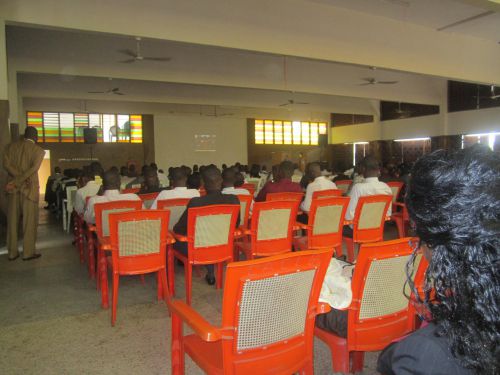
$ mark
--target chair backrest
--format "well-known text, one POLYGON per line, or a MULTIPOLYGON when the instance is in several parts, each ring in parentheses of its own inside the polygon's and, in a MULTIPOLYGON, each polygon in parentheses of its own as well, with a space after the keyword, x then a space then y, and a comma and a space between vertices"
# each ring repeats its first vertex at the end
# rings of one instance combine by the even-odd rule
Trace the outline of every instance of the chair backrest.
POLYGON ((154 193, 140 194, 138 195, 139 197, 142 201, 145 208, 147 209, 151 208, 152 205, 159 194, 159 192, 156 192, 154 193))
POLYGON ((359 243, 368 242, 374 242, 383 240, 384 222, 385 224, 386 215, 392 201, 392 196, 388 195, 373 195, 360 197, 357 204, 353 221, 353 237, 354 241, 359 243))
POLYGON ((260 190, 262 178, 258 177, 260 178, 255 177, 251 177, 246 179, 246 184, 250 184, 254 186, 254 190, 258 192, 260 190))
POLYGON ((142 209, 142 201, 138 200, 134 201, 128 200, 124 200, 122 201, 117 201, 98 203, 94 204, 94 208, 96 223, 97 233, 98 237, 102 238, 110 236, 109 223, 109 214, 119 212, 133 211, 142 209))
POLYGON ((73 210, 74 205, 76 196, 77 188, 78 190, 77 186, 69 186, 67 187, 66 188, 67 210, 68 212, 72 212, 73 210))
POLYGON ((296 201, 284 200, 276 200, 278 201, 255 202, 253 208, 251 223, 251 251, 254 256, 266 256, 275 255, 291 251, 292 247, 292 230, 295 220, 297 212, 297 206, 296 201))
POLYGON ((170 212, 170 217, 168 227, 169 231, 173 230, 173 226, 177 223, 184 212, 191 198, 178 198, 174 199, 157 200, 157 209, 163 210, 167 208, 170 212))
POLYGON ((352 301, 348 311, 348 324, 347 345, 349 351, 376 351, 382 349, 395 339, 401 337, 410 332, 414 325, 415 312, 410 307, 410 302, 404 293, 406 278, 406 265, 410 258, 413 250, 410 237, 395 240, 361 245, 351 285, 352 289, 352 301))
POLYGON ((344 192, 342 193, 346 193, 351 185, 353 181, 351 180, 337 180, 339 181, 335 181, 336 187, 344 192))
POLYGON ((232 327, 228 333, 232 337, 222 341, 223 368, 230 374, 263 373, 293 373, 304 367, 307 362, 313 360, 313 330, 319 295, 328 264, 332 255, 331 249, 290 253, 248 261, 230 263, 227 267, 224 290, 222 313, 222 327, 232 327))
POLYGON ((322 190, 314 191, 312 196, 312 200, 328 198, 333 197, 338 197, 342 196, 344 192, 340 189, 325 189, 327 190, 322 190))
POLYGON ((248 190, 251 196, 254 196, 255 194, 256 188, 254 184, 249 183, 245 183, 241 185, 241 188, 248 190))
POLYGON ((308 219, 308 227, 307 231, 308 249, 329 248, 339 247, 342 243, 342 231, 345 213, 350 200, 350 197, 326 197, 319 199, 313 199, 308 219))
POLYGON ((404 185, 404 183, 403 182, 395 181, 389 181, 391 182, 387 182, 387 184, 391 189, 393 197, 392 203, 396 202, 399 196, 404 185))
POLYGON ((137 194, 140 190, 140 185, 139 187, 127 188, 122 190, 121 193, 124 194, 137 194))
POLYGON ((248 229, 249 217, 250 208, 253 200, 253 197, 250 195, 238 194, 237 196, 240 202, 240 227, 245 228, 243 229, 248 229))
POLYGON ((169 212, 165 210, 136 210, 138 211, 118 212, 109 214, 110 237, 110 241, 114 266, 118 266, 118 272, 131 272, 135 270, 142 270, 149 269, 153 271, 163 267, 165 269, 166 261, 166 248, 168 232, 167 225, 169 218, 169 212))
POLYGON ((296 207, 298 212, 300 204, 304 196, 304 193, 300 192, 278 192, 276 193, 268 193, 266 196, 266 201, 292 201, 296 202, 296 207))
POLYGON ((188 246, 188 257, 190 262, 201 263, 229 260, 233 260, 233 242, 236 223, 240 209, 240 205, 230 204, 224 205, 213 205, 189 208, 188 215, 188 226, 187 230, 188 246))

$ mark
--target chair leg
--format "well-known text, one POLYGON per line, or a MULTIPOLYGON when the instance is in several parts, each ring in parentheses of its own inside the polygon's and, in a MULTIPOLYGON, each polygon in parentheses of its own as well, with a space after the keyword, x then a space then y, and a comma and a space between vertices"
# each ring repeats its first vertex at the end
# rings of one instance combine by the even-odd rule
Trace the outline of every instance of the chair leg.
POLYGON ((169 294, 172 296, 176 295, 175 294, 175 259, 173 254, 173 250, 169 245, 168 252, 168 260, 167 264, 168 270, 168 278, 169 294))
POLYGON ((171 296, 170 293, 168 286, 167 280, 166 271, 167 270, 163 269, 159 271, 160 275, 160 283, 161 281, 163 295, 162 296, 165 301, 171 296))
POLYGON ((398 233, 399 238, 403 238, 405 235, 403 220, 396 219, 395 222, 397 227, 398 233))
POLYGON ((350 352, 350 369, 352 373, 362 372, 363 371, 364 363, 364 352, 354 351, 356 352, 350 352))
POLYGON ((192 264, 188 262, 187 261, 184 265, 185 269, 185 278, 186 298, 186 303, 191 306, 191 302, 192 282, 192 264))
POLYGON ((95 276, 95 260, 94 251, 95 244, 92 231, 90 232, 88 236, 87 248, 88 254, 88 266, 89 276, 92 280, 95 276))
POLYGON ((216 289, 220 289, 222 288, 223 270, 224 263, 222 262, 217 264, 216 265, 217 269, 216 288, 216 289))
POLYGON ((107 268, 106 259, 103 255, 102 258, 104 259, 100 262, 99 273, 100 274, 99 279, 99 284, 101 292, 101 305, 103 309, 107 309, 109 306, 108 287, 107 268))
POLYGON ((82 232, 81 229, 78 229, 77 240, 77 246, 79 253, 80 259, 80 263, 83 264, 85 260, 84 257, 84 237, 82 232))
POLYGON ((114 326, 116 321, 116 314, 118 298, 119 275, 119 274, 115 272, 113 272, 113 286, 112 307, 112 311, 111 322, 112 326, 114 326))
POLYGON ((350 240, 346 241, 347 257, 347 261, 349 262, 353 262, 355 257, 355 245, 354 241, 351 240, 349 241, 350 240))
POLYGON ((308 361, 304 367, 299 373, 302 375, 313 375, 314 373, 314 366, 313 361, 308 361))
POLYGON ((341 257, 343 254, 342 249, 342 245, 340 245, 335 248, 334 247, 335 256, 337 257, 341 257))
POLYGON ((171 352, 172 358, 171 356, 172 375, 183 375, 185 371, 184 366, 184 358, 183 335, 183 324, 181 319, 174 313, 172 316, 172 331, 171 352))

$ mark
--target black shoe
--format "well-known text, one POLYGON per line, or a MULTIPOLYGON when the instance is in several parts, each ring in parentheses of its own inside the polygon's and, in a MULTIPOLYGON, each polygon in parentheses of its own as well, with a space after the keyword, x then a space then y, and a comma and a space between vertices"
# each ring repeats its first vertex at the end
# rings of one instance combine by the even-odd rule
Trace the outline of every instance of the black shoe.
POLYGON ((205 279, 208 285, 214 285, 216 281, 214 275, 207 274, 205 277, 205 279))
POLYGON ((34 255, 27 258, 23 258, 23 261, 27 261, 39 258, 41 257, 41 254, 34 254, 34 255))
POLYGON ((8 259, 9 261, 13 261, 19 258, 20 255, 18 253, 17 255, 11 258, 10 256, 8 259))

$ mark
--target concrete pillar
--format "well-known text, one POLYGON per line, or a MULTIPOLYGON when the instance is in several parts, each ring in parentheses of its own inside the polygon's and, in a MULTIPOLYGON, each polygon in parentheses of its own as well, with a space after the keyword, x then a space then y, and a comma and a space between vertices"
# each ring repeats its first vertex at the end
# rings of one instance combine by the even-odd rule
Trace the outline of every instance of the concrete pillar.
MULTIPOLYGON (((5 34, 5 20, 0 19, 0 165, 3 160, 3 152, 6 145, 10 142, 9 119, 8 83, 7 64, 7 58, 5 34)), ((6 241, 6 197, 3 191, 6 181, 7 175, 2 166, 0 169, 0 248, 3 247, 6 241)))

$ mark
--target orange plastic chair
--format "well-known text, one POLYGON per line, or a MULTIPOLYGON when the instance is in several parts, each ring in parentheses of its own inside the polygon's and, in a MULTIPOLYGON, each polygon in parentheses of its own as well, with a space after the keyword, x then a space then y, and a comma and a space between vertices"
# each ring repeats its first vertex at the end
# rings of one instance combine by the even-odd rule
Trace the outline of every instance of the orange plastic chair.
POLYGON ((296 237, 293 238, 294 249, 298 250, 313 249, 320 249, 324 248, 335 249, 337 257, 342 255, 342 231, 345 213, 350 200, 350 197, 324 197, 326 198, 314 199, 312 201, 311 208, 309 213, 307 225, 301 225, 301 228, 306 230, 306 236, 296 237))
POLYGON ((97 236, 97 262, 99 269, 97 276, 97 286, 101 291, 101 304, 103 308, 108 308, 108 295, 107 284, 100 282, 105 275, 103 275, 106 269, 106 259, 103 252, 110 249, 110 242, 109 215, 115 212, 122 212, 140 210, 142 207, 142 201, 139 200, 135 201, 116 201, 100 203, 95 203, 94 208, 96 221, 96 225, 88 225, 89 234, 88 239, 89 263, 89 267, 95 276, 95 263, 94 252, 95 246, 93 232, 95 232, 97 236))
POLYGON ((120 192, 123 194, 137 194, 140 190, 140 188, 127 188, 129 189, 124 189, 120 192))
POLYGON ((159 192, 155 192, 157 193, 138 194, 139 197, 143 203, 144 208, 149 209, 154 202, 154 201, 157 197, 159 194, 159 192))
POLYGON ((348 190, 350 186, 351 186, 353 181, 351 180, 339 180, 335 182, 335 183, 338 189, 342 190, 343 194, 345 194, 348 190))
POLYGON ((332 254, 330 250, 318 250, 292 253, 243 262, 232 263, 227 266, 222 311, 222 323, 220 327, 213 326, 196 311, 180 300, 169 300, 168 304, 172 317, 172 375, 184 374, 184 356, 185 352, 204 371, 209 374, 287 374, 298 373, 313 374, 313 338, 314 320, 316 315, 331 310, 327 304, 318 302, 319 295, 324 277, 332 254), (183 323, 187 324, 195 334, 183 336, 183 323))
POLYGON ((252 195, 250 195, 238 194, 237 196, 240 202, 240 224, 239 228, 243 231, 248 229, 250 208, 253 200, 253 199, 252 195))
MULTIPOLYGON (((364 352, 381 350, 394 340, 399 338, 411 332, 414 328, 415 312, 412 308, 409 300, 403 292, 406 280, 406 264, 410 258, 413 249, 410 245, 411 238, 405 238, 391 241, 362 245, 358 257, 352 280, 352 301, 348 309, 348 321, 347 338, 343 338, 319 328, 315 327, 315 335, 330 347, 332 358, 333 372, 349 373, 363 371, 364 352)), ((415 283, 421 283, 418 279, 415 283)))
POLYGON ((250 241, 239 242, 235 243, 235 260, 239 259, 239 252, 243 252, 248 260, 257 257, 261 257, 281 254, 292 251, 292 229, 295 221, 297 209, 297 205, 295 201, 278 201, 255 202, 253 208, 250 230, 245 233, 250 235, 250 241))
POLYGON ((170 212, 170 217, 168 227, 169 230, 172 231, 174 226, 178 221, 184 212, 191 198, 178 198, 174 199, 157 200, 157 209, 168 209, 170 212))
POLYGON ((386 220, 386 215, 392 201, 392 196, 388 195, 373 195, 360 197, 357 204, 353 221, 353 238, 342 237, 346 244, 347 252, 347 259, 350 263, 354 261, 355 244, 383 241, 384 224, 386 220))
POLYGON ((299 211, 299 208, 302 201, 304 197, 304 193, 300 192, 279 192, 277 193, 268 193, 266 196, 266 201, 282 201, 287 200, 296 202, 296 207, 297 207, 296 211, 298 215, 299 211))
POLYGON ((167 227, 170 212, 158 210, 137 210, 139 211, 111 213, 109 217, 110 236, 109 243, 111 255, 104 264, 106 268, 103 272, 104 277, 101 282, 107 290, 107 264, 111 268, 113 276, 113 289, 111 323, 113 327, 116 320, 119 280, 120 275, 140 275, 156 272, 158 281, 158 300, 165 299, 169 296, 166 275, 166 245, 170 242, 167 227))
POLYGON ((407 236, 407 229, 409 225, 410 220, 409 216, 408 211, 405 204, 400 202, 393 202, 392 204, 393 210, 391 214, 390 220, 395 222, 397 227, 399 239, 407 236))
POLYGON ((171 293, 175 293, 174 276, 174 257, 183 262, 185 271, 186 300, 188 305, 191 305, 192 289, 192 266, 201 265, 216 264, 217 271, 216 286, 218 289, 222 287, 223 267, 223 262, 233 262, 233 244, 235 228, 240 208, 238 205, 212 205, 208 206, 189 208, 188 215, 188 223, 187 236, 178 235, 174 233, 175 240, 187 242, 188 248, 188 255, 187 257, 170 246, 168 250, 168 271, 169 285, 171 293))
POLYGON ((393 203, 397 202, 397 200, 399 196, 404 185, 404 183, 403 182, 395 181, 386 182, 388 183, 386 184, 391 188, 393 197, 393 203))
POLYGON ((337 197, 342 196, 344 192, 340 189, 328 189, 324 190, 314 191, 312 196, 312 200, 327 198, 333 197, 337 197))
POLYGON ((253 197, 255 194, 256 188, 255 184, 249 183, 245 183, 241 185, 241 188, 248 190, 251 196, 253 197))

